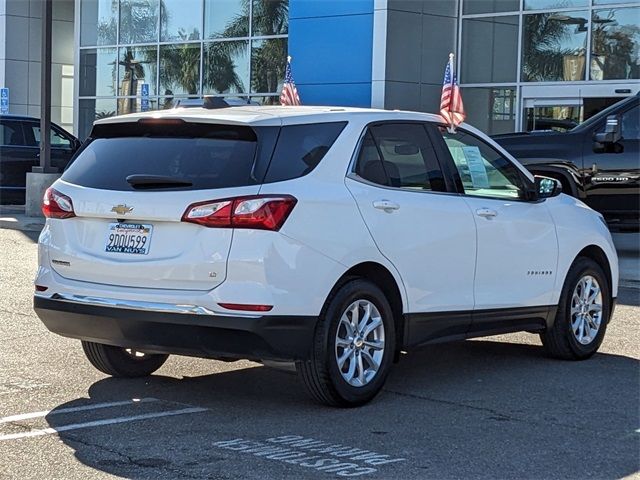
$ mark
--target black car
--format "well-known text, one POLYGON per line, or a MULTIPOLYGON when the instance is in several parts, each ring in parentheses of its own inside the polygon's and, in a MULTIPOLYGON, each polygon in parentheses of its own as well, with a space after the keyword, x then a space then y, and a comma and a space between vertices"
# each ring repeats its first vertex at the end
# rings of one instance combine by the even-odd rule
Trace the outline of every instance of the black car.
POLYGON ((636 95, 625 99, 600 112, 583 123, 564 133, 548 131, 497 135, 492 137, 513 155, 534 174, 556 178, 561 182, 564 192, 580 199, 593 208, 603 214, 612 230, 623 231, 637 231, 640 227, 640 96, 636 95))
MULTIPOLYGON (((40 120, 32 117, 15 115, 0 115, 0 204, 25 204, 26 173, 31 171, 33 167, 39 165, 40 147, 40 120)), ((79 140, 59 126, 52 124, 51 128, 51 165, 62 171, 81 144, 79 140)))

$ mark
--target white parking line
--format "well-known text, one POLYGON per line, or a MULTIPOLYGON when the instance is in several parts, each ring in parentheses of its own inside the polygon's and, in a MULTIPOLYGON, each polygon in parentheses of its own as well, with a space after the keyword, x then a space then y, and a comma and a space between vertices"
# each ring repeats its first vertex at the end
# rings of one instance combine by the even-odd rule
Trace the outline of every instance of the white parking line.
POLYGON ((125 405, 143 403, 156 402, 160 400, 153 398, 143 398, 141 399, 135 399, 124 401, 112 402, 108 402, 89 405, 75 407, 63 408, 55 410, 42 411, 3 417, 0 418, 0 424, 25 420, 30 419, 43 417, 48 415, 77 412, 125 405))
POLYGON ((67 431, 94 427, 106 425, 123 423, 161 417, 172 416, 203 412, 208 410, 205 408, 194 407, 183 409, 130 416, 80 423, 65 425, 53 428, 37 429, 19 433, 3 435, 0 436, 0 441, 7 440, 12 440, 45 435, 67 431))

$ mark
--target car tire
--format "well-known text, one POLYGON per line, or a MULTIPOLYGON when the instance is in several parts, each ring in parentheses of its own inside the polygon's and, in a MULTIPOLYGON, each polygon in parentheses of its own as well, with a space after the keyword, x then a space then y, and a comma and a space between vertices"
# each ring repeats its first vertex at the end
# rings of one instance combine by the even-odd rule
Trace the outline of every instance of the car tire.
POLYGON ((584 257, 578 257, 569 270, 563 286, 557 312, 553 326, 540 334, 543 346, 548 355, 555 358, 571 360, 581 360, 586 359, 594 355, 602 343, 611 312, 611 298, 609 281, 602 268, 592 259, 584 257))
POLYGON ((375 284, 363 279, 354 279, 345 283, 332 293, 325 304, 317 323, 310 358, 296 363, 296 369, 307 391, 313 399, 325 405, 341 407, 352 407, 361 405, 371 400, 382 388, 391 367, 395 350, 395 330, 392 309, 383 292, 375 284))
POLYGON ((105 374, 117 377, 123 377, 127 378, 148 376, 161 367, 165 362, 169 355, 161 354, 144 354, 132 350, 131 353, 124 348, 91 342, 86 341, 82 341, 82 347, 87 358, 94 367, 105 374))

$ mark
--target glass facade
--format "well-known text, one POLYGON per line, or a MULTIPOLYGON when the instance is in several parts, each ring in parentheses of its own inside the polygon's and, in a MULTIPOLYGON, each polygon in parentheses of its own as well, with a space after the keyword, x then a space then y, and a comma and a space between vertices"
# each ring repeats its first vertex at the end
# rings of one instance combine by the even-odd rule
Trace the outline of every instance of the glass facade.
MULTIPOLYGON (((461 85, 466 106, 470 104, 482 110, 471 112, 467 106, 468 120, 490 133, 536 128, 546 124, 551 128, 565 128, 583 121, 587 112, 581 107, 580 96, 591 86, 603 85, 607 82, 638 82, 640 78, 640 1, 623 0, 462 0, 462 14, 459 20, 460 41, 458 54, 461 85), (527 92, 541 92, 544 86, 548 97, 568 95, 577 101, 564 102, 560 98, 556 106, 547 100, 542 107, 524 108, 530 99, 527 92)), ((601 98, 606 103, 612 103, 616 98, 601 98)))
POLYGON ((199 98, 204 95, 232 96, 263 104, 277 104, 283 80, 288 47, 288 0, 81 0, 80 5, 80 26, 78 132, 81 139, 87 136, 95 119, 145 110, 169 108, 182 99, 199 98))

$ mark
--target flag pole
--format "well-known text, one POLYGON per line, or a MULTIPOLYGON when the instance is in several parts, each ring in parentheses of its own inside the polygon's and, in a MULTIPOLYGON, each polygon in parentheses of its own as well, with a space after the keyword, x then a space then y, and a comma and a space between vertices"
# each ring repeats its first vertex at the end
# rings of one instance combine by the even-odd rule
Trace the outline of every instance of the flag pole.
MULTIPOLYGON (((449 66, 451 74, 450 78, 451 94, 453 95, 455 73, 454 66, 454 53, 451 52, 449 55, 449 66)), ((449 106, 450 118, 450 125, 448 129, 451 134, 455 133, 455 130, 453 116, 453 102, 450 102, 449 106)))

